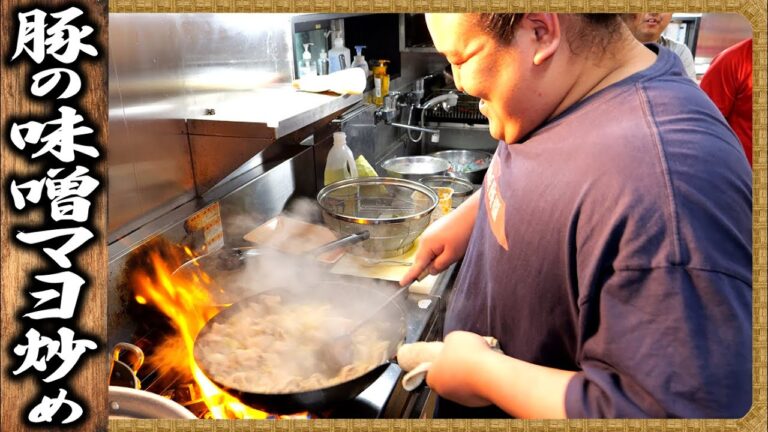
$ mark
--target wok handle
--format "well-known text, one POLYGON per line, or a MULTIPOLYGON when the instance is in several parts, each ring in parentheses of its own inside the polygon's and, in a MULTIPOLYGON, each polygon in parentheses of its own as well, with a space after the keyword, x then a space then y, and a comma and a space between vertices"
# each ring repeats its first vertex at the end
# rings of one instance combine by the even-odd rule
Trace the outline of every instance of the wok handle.
POLYGON ((343 237, 313 249, 307 252, 307 255, 317 256, 329 251, 334 250, 340 247, 355 244, 364 240, 368 239, 370 235, 369 231, 365 230, 360 232, 343 237))

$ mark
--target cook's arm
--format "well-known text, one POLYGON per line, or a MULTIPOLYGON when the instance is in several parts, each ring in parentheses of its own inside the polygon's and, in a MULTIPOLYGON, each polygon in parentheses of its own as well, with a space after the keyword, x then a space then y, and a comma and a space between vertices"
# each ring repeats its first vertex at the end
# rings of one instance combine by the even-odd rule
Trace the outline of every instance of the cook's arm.
POLYGON ((575 372, 546 367, 526 362, 491 350, 481 361, 481 371, 478 382, 482 389, 481 394, 486 394, 488 399, 492 401, 498 401, 498 406, 506 412, 511 413, 519 418, 553 418, 562 419, 567 418, 565 409, 566 389, 575 372))
POLYGON ((441 396, 466 406, 477 407, 493 404, 517 418, 566 418, 565 401, 567 385, 577 372, 554 369, 525 362, 492 350, 484 338, 476 334, 462 331, 453 331, 445 337, 444 344, 439 356, 432 362, 427 377, 427 384, 441 396))
POLYGON ((431 363, 426 383, 441 396, 467 406, 484 406, 492 403, 513 416, 521 418, 713 418, 739 418, 747 413, 752 403, 750 362, 752 358, 751 305, 752 289, 750 281, 713 271, 671 266, 649 269, 616 271, 603 286, 599 295, 580 304, 582 319, 595 324, 580 350, 578 372, 543 367, 492 351, 485 340, 477 334, 458 331, 447 334, 438 357, 431 363), (600 309, 599 319, 583 317, 597 317, 594 308, 600 309))
POLYGON ((447 215, 437 220, 425 230, 421 237, 414 262, 410 269, 403 277, 400 282, 403 286, 413 281, 421 274, 424 269, 429 268, 430 274, 436 274, 444 270, 463 256, 466 251, 469 240, 479 208, 481 190, 475 193, 458 207, 447 215))

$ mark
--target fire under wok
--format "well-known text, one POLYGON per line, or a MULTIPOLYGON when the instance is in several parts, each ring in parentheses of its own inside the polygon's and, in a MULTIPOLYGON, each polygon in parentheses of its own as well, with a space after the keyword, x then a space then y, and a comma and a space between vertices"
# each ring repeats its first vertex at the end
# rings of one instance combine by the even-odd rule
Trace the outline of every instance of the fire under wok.
POLYGON ((340 369, 328 366, 329 359, 324 356, 324 346, 350 329, 355 323, 373 313, 393 295, 395 289, 390 285, 364 286, 358 284, 337 280, 311 283, 300 289, 272 289, 242 299, 210 319, 196 337, 194 352, 195 360, 207 377, 228 393, 250 406, 273 413, 288 414, 304 411, 316 412, 331 408, 334 404, 352 399, 374 382, 388 366, 405 338, 406 329, 404 312, 397 301, 390 302, 349 337, 352 363, 340 369))

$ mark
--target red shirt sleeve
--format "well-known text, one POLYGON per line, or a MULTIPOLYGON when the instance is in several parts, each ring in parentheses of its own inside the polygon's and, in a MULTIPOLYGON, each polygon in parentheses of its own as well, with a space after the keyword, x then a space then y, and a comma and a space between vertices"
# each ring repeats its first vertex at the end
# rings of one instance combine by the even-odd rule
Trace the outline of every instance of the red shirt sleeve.
POLYGON ((703 77, 700 84, 701 88, 710 97, 724 117, 728 118, 733 107, 737 92, 736 71, 731 56, 723 55, 725 53, 720 53, 713 61, 703 77))

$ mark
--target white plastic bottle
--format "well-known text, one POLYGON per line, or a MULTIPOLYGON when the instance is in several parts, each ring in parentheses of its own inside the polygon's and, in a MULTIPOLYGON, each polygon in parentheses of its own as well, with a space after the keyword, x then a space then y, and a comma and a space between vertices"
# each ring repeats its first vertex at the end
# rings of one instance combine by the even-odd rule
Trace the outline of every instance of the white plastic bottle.
POLYGON ((344 40, 340 33, 334 40, 332 49, 328 50, 329 62, 329 69, 330 73, 336 72, 350 67, 351 63, 350 50, 344 46, 344 40))
POLYGON ((324 173, 324 186, 348 178, 354 178, 358 176, 357 170, 352 151, 346 144, 346 134, 343 132, 335 132, 333 135, 333 145, 329 153, 326 161, 326 165, 324 173))

